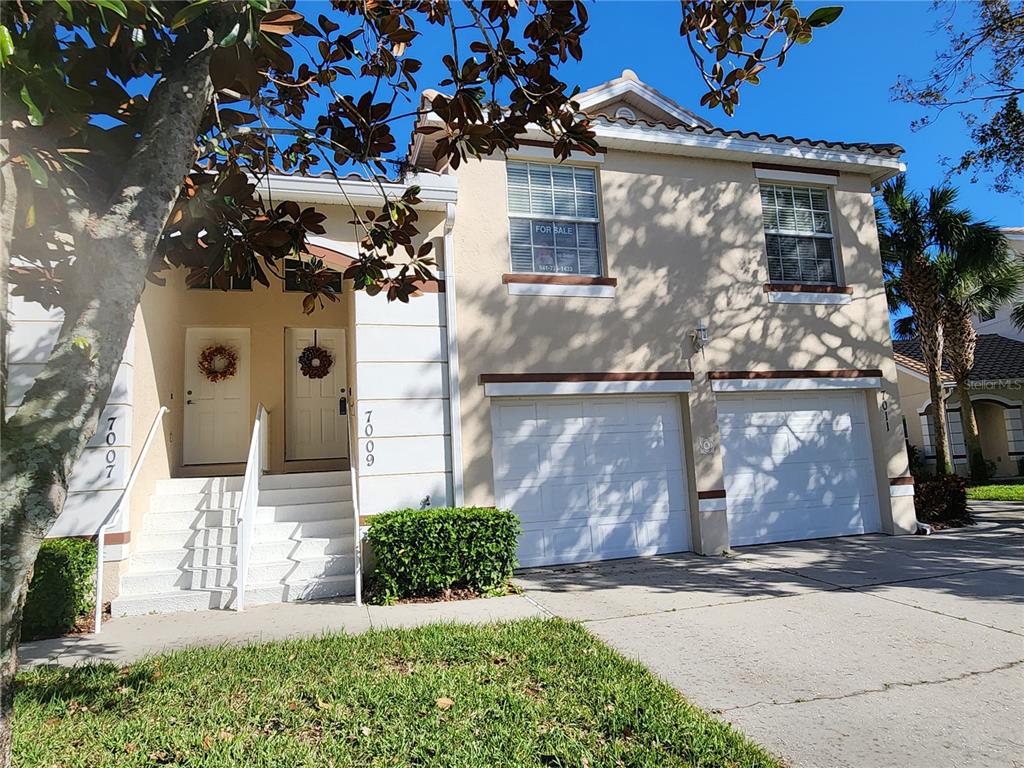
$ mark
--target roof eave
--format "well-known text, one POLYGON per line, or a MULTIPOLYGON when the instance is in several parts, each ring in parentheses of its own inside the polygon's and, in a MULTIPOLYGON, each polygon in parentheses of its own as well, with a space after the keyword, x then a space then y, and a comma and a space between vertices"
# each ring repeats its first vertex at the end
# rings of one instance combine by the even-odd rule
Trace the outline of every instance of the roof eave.
POLYGON ((269 186, 265 180, 259 182, 259 189, 264 194, 271 193, 301 202, 343 205, 380 205, 384 199, 383 194, 399 196, 410 186, 417 185, 421 190, 419 196, 422 202, 418 207, 423 210, 446 210, 447 204, 457 202, 458 187, 457 176, 426 173, 416 173, 408 176, 404 182, 378 182, 359 179, 312 176, 270 175, 269 186))

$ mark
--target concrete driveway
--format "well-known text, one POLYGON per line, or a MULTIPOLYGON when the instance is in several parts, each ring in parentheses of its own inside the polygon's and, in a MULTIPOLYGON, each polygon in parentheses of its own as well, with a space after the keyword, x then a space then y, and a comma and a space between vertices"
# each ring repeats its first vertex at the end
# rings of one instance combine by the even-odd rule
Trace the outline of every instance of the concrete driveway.
POLYGON ((921 537, 870 536, 743 548, 732 559, 683 555, 524 571, 517 578, 531 599, 553 614, 579 621, 628 657, 638 658, 695 703, 715 713, 794 766, 818 768, 1024 766, 1024 506, 988 504, 976 528, 921 537))

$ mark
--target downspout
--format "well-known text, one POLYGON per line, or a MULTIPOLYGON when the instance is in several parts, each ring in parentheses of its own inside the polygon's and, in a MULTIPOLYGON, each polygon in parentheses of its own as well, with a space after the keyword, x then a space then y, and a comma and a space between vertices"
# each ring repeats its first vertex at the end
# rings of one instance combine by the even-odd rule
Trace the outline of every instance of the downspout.
POLYGON ((455 261, 453 230, 455 219, 456 203, 447 203, 443 238, 444 248, 444 268, 448 369, 451 455, 453 498, 453 504, 458 507, 464 505, 464 486, 461 429, 461 411, 460 374, 457 337, 455 261))

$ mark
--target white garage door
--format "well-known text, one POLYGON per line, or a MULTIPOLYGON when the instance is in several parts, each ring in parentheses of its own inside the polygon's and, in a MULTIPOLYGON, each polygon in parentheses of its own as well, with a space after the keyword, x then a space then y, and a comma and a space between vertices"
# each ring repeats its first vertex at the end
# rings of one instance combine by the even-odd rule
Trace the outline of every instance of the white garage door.
POLYGON ((599 396, 591 397, 553 397, 536 399, 498 398, 492 400, 493 453, 497 506, 515 511, 522 521, 519 555, 520 566, 547 565, 690 550, 689 522, 682 464, 679 407, 675 397, 637 396, 599 396))
POLYGON ((878 499, 864 397, 861 391, 822 393, 781 393, 717 396, 725 476, 730 542, 734 546, 865 533, 880 530, 878 499))

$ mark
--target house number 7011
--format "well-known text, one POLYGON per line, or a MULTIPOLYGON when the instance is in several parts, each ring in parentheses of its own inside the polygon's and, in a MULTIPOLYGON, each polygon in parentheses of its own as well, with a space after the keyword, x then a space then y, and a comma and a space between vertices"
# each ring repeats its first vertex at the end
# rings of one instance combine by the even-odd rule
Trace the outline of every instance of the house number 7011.
MULTIPOLYGON (((375 447, 373 439, 368 439, 364 444, 366 466, 373 466, 375 461, 375 457, 373 452, 375 447)), ((372 422, 372 409, 366 412, 366 420, 364 426, 364 436, 368 438, 372 437, 374 430, 372 422)))

